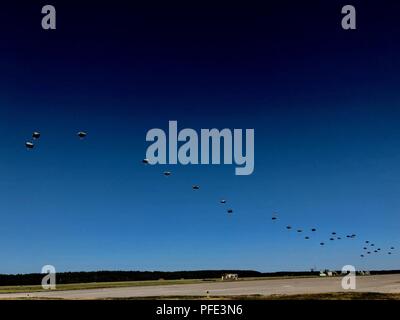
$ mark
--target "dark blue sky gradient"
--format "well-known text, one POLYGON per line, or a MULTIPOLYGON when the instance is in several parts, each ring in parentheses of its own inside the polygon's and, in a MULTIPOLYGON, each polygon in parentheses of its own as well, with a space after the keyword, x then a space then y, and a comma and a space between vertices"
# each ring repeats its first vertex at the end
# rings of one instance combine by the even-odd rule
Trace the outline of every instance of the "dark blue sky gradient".
POLYGON ((399 269, 399 254, 386 255, 387 248, 393 245, 400 249, 399 187, 400 179, 399 21, 400 5, 393 1, 352 2, 357 8, 357 31, 345 31, 340 28, 342 1, 310 1, 306 4, 290 1, 256 7, 232 4, 228 6, 162 5, 129 5, 116 1, 112 5, 51 2, 57 8, 57 31, 41 30, 41 4, 16 2, 4 6, 1 13, 0 70, 0 273, 38 272, 44 264, 53 264, 58 271, 97 270, 101 269, 160 270, 239 268, 266 271, 318 268, 339 268, 349 263, 361 268, 399 269), (179 128, 255 128, 255 173, 250 176, 234 176, 234 166, 142 166, 147 146, 145 135, 149 129, 159 127, 167 130, 169 120, 177 120, 179 128), (361 260, 362 242, 369 239, 386 253, 361 260), (318 227, 318 233, 307 243, 300 235, 284 230, 286 224, 305 229, 318 227), (318 242, 327 241, 332 230, 342 235, 357 233, 359 239, 335 241, 321 248, 318 242), (35 129, 43 134, 35 149, 28 152, 23 145, 35 129), (229 218, 218 201, 225 197, 235 213, 229 218), (88 131, 88 138, 82 141, 75 137, 78 130, 88 131), (271 223, 271 214, 278 211, 279 222, 271 223), (173 176, 166 178, 160 173, 171 169, 173 176), (202 190, 192 192, 191 184, 199 184, 202 190))

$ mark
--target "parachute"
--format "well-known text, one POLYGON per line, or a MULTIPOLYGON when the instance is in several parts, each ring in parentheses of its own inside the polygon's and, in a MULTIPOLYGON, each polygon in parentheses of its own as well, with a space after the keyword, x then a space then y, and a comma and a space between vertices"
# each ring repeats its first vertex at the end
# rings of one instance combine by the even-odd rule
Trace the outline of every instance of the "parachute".
POLYGON ((87 135, 87 133, 82 131, 81 131, 77 133, 78 137, 81 139, 85 138, 87 135))
POLYGON ((33 132, 32 134, 32 138, 35 139, 35 140, 40 138, 41 134, 38 132, 33 132))

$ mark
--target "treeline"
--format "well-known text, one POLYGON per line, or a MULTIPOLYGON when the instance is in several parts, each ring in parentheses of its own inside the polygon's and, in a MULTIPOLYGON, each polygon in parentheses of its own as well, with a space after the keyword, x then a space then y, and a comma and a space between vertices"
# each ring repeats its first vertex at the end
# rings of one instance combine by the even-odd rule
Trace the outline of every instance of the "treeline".
MULTIPOLYGON (((82 272, 64 272, 56 274, 56 278, 57 284, 87 283, 96 282, 109 282, 132 281, 157 280, 201 279, 205 280, 219 278, 226 273, 231 273, 238 274, 239 278, 258 277, 271 277, 294 276, 301 276, 318 275, 319 272, 302 271, 298 272, 281 272, 265 273, 249 270, 201 270, 199 271, 173 271, 169 272, 155 271, 104 271, 82 272)), ((44 274, 35 273, 33 274, 0 275, 0 286, 31 285, 40 285, 44 274)), ((389 274, 400 273, 400 270, 385 270, 381 271, 371 271, 371 274, 389 274)))
MULTIPOLYGON (((96 282, 108 282, 131 281, 158 280, 162 279, 167 280, 190 279, 205 279, 221 278, 222 275, 226 273, 233 273, 238 274, 239 278, 252 277, 279 276, 310 275, 312 272, 287 272, 265 273, 249 270, 202 270, 198 271, 173 271, 169 272, 155 271, 104 271, 82 272, 64 272, 56 274, 56 278, 57 284, 85 283, 96 282)), ((43 277, 43 274, 36 273, 33 274, 0 275, 0 286, 27 285, 40 285, 43 277)))

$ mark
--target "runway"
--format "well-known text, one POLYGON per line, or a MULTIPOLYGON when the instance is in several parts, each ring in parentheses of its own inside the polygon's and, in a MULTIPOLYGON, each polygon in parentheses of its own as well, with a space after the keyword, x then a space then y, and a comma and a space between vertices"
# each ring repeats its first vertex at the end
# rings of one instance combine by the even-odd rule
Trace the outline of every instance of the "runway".
POLYGON ((29 298, 94 299, 121 298, 171 296, 204 296, 208 295, 213 296, 246 295, 274 295, 272 294, 284 295, 322 293, 351 291, 362 292, 400 293, 400 274, 395 275, 358 276, 356 282, 356 290, 344 290, 341 285, 342 277, 322 278, 303 278, 281 279, 255 280, 244 280, 228 282, 211 282, 196 284, 189 284, 167 285, 97 289, 72 290, 68 291, 52 291, 29 293, 0 294, 0 299, 29 298))

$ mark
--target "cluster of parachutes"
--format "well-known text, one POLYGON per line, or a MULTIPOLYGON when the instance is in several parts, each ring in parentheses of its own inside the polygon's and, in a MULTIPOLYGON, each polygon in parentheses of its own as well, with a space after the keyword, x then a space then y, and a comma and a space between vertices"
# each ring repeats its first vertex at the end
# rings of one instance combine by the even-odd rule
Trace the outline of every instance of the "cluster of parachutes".
MULTIPOLYGON (((374 248, 376 247, 374 243, 372 243, 368 240, 365 241, 365 246, 363 247, 363 251, 361 255, 360 253, 360 257, 364 258, 366 255, 370 255, 374 253, 378 253, 382 252, 381 248, 374 248)), ((390 246, 392 247, 388 248, 387 253, 388 255, 392 255, 395 248, 394 246, 390 246)))
MULTIPOLYGON (((367 255, 373 254, 374 253, 378 253, 382 252, 381 248, 376 248, 378 249, 373 250, 370 248, 368 248, 368 246, 374 248, 375 246, 376 245, 368 240, 365 241, 365 245, 363 248, 364 252, 359 257, 363 258, 367 255)), ((333 241, 342 240, 342 237, 337 234, 337 232, 333 231, 330 235, 329 237, 329 241, 333 241)), ((345 237, 348 239, 353 239, 357 237, 356 234, 347 234, 345 237)), ((392 255, 395 248, 394 246, 390 246, 390 247, 387 252, 388 255, 392 255)), ((278 217, 277 214, 273 214, 271 219, 274 222, 278 221, 278 217)), ((310 230, 311 234, 313 234, 317 232, 317 228, 311 228, 310 230)), ((285 228, 289 231, 293 229, 291 225, 286 225, 285 228)), ((311 236, 312 235, 307 235, 303 237, 306 240, 310 240, 311 236)), ((296 229, 297 234, 298 233, 303 233, 304 229, 296 229)), ((325 241, 322 241, 318 244, 321 246, 325 246, 325 241)))
POLYGON ((35 132, 32 133, 32 139, 31 141, 27 141, 25 144, 26 148, 29 149, 33 149, 35 145, 33 141, 39 140, 40 136, 41 136, 40 132, 35 131, 35 132))
MULTIPOLYGON (((327 241, 333 242, 331 241, 339 241, 345 238, 348 239, 354 239, 358 236, 354 233, 341 236, 335 231, 330 233, 328 240, 324 240, 319 243, 320 246, 325 246, 327 241)), ((309 233, 304 236, 304 240, 309 240, 314 236, 311 236, 317 233, 317 228, 309 228, 309 233)), ((359 255, 362 258, 364 258, 366 253, 367 254, 377 253, 381 252, 381 248, 377 248, 376 250, 371 251, 366 247, 364 247, 365 253, 359 255)), ((278 220, 278 215, 274 213, 272 216, 272 221, 276 223, 279 219, 278 220)), ((301 234, 305 233, 306 231, 300 228, 296 229, 296 233, 301 234)), ((169 171, 163 171, 163 175, 168 177, 173 174, 169 171)), ((390 255, 392 254, 395 247, 392 245, 387 253, 390 255)), ((225 210, 229 215, 233 214, 233 209, 229 208, 225 210)), ((142 163, 146 165, 149 164, 149 160, 143 158, 142 163)), ((199 190, 201 186, 193 185, 192 188, 194 190, 199 190)), ((226 199, 220 199, 220 203, 224 205, 227 203, 226 199)), ((291 225, 286 225, 285 228, 289 231, 293 229, 291 225)), ((364 241, 372 247, 376 246, 368 240, 364 241)))
MULTIPOLYGON (((37 131, 36 131, 32 133, 32 140, 28 141, 25 142, 25 147, 29 150, 34 149, 35 145, 36 144, 32 141, 37 141, 41 137, 41 133, 37 131)), ((77 134, 77 135, 80 139, 84 139, 87 135, 87 133, 83 131, 79 131, 77 134)))

